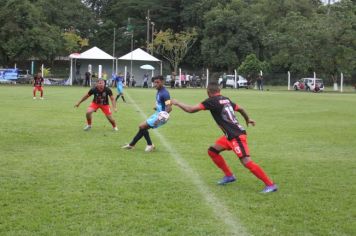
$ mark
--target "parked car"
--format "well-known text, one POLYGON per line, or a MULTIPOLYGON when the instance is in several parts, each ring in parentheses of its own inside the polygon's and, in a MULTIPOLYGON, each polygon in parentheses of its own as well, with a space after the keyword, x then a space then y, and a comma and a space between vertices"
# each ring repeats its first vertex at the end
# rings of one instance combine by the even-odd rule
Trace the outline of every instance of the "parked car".
MULTIPOLYGON (((240 75, 238 75, 236 83, 236 88, 248 88, 248 82, 245 78, 240 75)), ((229 87, 234 88, 235 86, 235 75, 226 75, 227 77, 226 86, 229 87)), ((219 85, 223 86, 222 85, 223 81, 222 76, 221 76, 218 81, 219 85)))
POLYGON ((324 91, 324 84, 322 79, 318 78, 303 78, 295 82, 293 86, 294 90, 302 90, 318 92, 319 91, 324 91), (314 81, 315 79, 316 86, 314 85, 314 81))
POLYGON ((29 72, 28 70, 18 70, 18 76, 17 83, 27 84, 32 82, 30 81, 34 78, 33 77, 29 72))

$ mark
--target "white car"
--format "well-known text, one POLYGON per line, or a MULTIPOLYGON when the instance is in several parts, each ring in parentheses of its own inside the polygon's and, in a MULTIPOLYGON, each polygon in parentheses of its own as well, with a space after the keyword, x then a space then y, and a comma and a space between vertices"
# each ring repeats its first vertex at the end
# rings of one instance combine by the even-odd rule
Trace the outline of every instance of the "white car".
MULTIPOLYGON (((227 79, 226 83, 226 87, 237 88, 248 88, 248 82, 245 78, 240 75, 237 76, 236 85, 235 87, 235 75, 226 75, 227 79)), ((222 76, 221 76, 218 81, 219 85, 223 86, 222 85, 223 81, 222 76)))
POLYGON ((316 78, 303 78, 296 82, 295 82, 293 86, 294 90, 302 90, 318 92, 319 91, 324 91, 324 84, 322 79, 316 78), (314 81, 315 79, 316 86, 314 85, 314 81))

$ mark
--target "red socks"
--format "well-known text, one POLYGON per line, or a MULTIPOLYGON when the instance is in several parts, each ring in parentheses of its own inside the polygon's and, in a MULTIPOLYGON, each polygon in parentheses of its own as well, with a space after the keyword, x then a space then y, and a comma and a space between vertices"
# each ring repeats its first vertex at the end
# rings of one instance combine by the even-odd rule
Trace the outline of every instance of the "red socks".
POLYGON ((233 175, 230 169, 226 163, 223 157, 220 155, 210 150, 208 150, 208 153, 212 160, 215 164, 218 167, 224 172, 225 176, 231 176, 233 175))
POLYGON ((90 125, 92 124, 92 119, 87 119, 87 124, 90 125))
POLYGON ((250 161, 244 166, 247 168, 258 178, 264 182, 266 186, 274 185, 273 184, 273 183, 259 165, 258 165, 252 161, 250 161))

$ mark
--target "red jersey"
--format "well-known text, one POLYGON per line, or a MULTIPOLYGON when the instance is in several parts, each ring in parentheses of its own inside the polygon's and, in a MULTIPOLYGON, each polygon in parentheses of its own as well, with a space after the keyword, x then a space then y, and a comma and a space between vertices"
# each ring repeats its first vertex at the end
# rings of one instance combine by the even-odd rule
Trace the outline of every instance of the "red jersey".
POLYGON ((246 134, 246 131, 243 126, 240 125, 234 111, 238 109, 238 105, 234 103, 228 98, 221 95, 216 95, 218 96, 211 97, 202 102, 200 105, 203 110, 210 110, 211 113, 215 121, 222 130, 227 138, 230 140, 239 136, 242 134, 246 134))
POLYGON ((34 78, 34 86, 40 86, 41 87, 44 81, 43 77, 39 76, 36 75, 34 78))

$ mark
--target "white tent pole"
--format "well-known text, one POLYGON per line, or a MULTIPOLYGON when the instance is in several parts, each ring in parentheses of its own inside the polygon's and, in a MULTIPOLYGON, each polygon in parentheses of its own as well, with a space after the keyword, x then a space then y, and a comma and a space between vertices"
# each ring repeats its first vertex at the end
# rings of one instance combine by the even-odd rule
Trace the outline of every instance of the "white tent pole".
POLYGON ((98 68, 98 79, 102 79, 102 65, 99 65, 98 68))
POLYGON ((237 71, 235 68, 234 73, 234 78, 235 76, 234 81, 234 87, 236 90, 237 86, 237 71))
POLYGON ((288 90, 290 90, 290 71, 288 71, 288 90))
POLYGON ((89 85, 91 88, 92 71, 92 66, 90 63, 88 66, 88 71, 90 74, 89 85))
POLYGON ((162 66, 162 61, 160 61, 160 75, 164 74, 163 73, 162 66))
POLYGON ((179 87, 181 87, 181 74, 182 76, 181 68, 179 68, 179 87))
POLYGON ((312 90, 315 90, 316 86, 316 73, 314 71, 314 82, 313 80, 314 85, 314 89, 312 90))
POLYGON ((73 69, 73 60, 71 57, 70 62, 70 72, 69 81, 69 85, 72 85, 73 69))
POLYGON ((343 92, 343 85, 344 77, 343 73, 341 73, 341 77, 340 86, 340 92, 343 92))
POLYGON ((127 76, 127 66, 125 66, 124 69, 124 83, 126 86, 127 76))
POLYGON ((206 87, 208 87, 209 81, 209 70, 207 67, 206 74, 206 79, 207 77, 206 82, 206 87))
POLYGON ((44 64, 42 64, 41 69, 41 76, 44 77, 44 64))

